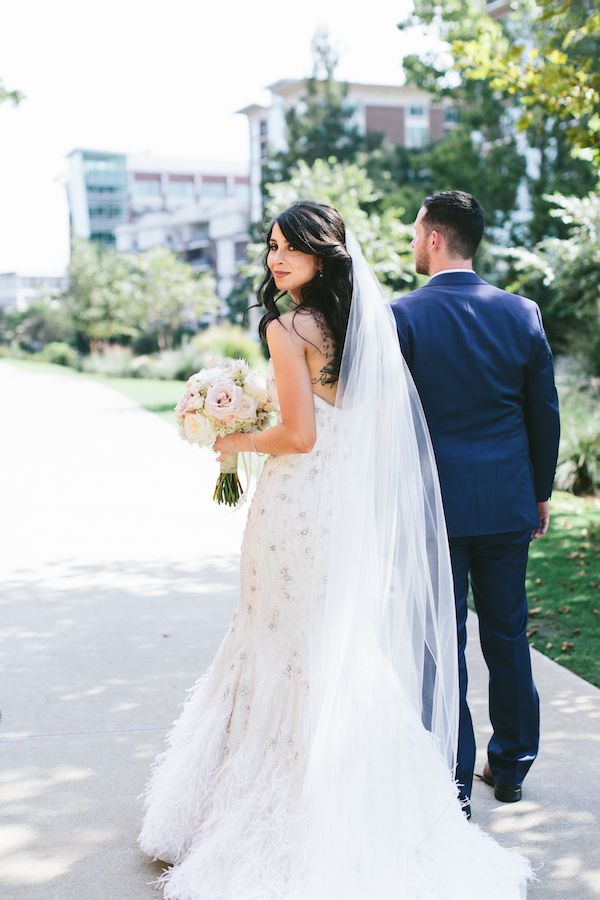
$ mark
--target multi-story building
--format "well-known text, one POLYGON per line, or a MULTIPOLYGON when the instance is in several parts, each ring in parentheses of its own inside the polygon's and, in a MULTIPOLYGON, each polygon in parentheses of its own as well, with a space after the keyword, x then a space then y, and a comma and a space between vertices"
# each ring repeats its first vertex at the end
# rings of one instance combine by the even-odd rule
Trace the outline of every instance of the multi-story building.
POLYGON ((124 252, 138 252, 160 245, 167 246, 198 270, 214 270, 219 296, 224 300, 234 285, 236 266, 244 257, 250 213, 250 181, 247 163, 165 158, 144 154, 132 155, 77 149, 69 154, 69 170, 66 182, 69 202, 72 234, 113 246, 124 252))
POLYGON ((234 197, 242 201, 249 199, 249 185, 248 164, 244 162, 231 162, 157 158, 148 154, 128 156, 128 221, 133 223, 148 213, 164 212, 173 213, 183 208, 234 197))
POLYGON ((31 270, 18 270, 20 271, 0 273, 0 308, 9 311, 24 311, 36 302, 49 301, 65 292, 69 283, 65 272, 42 272, 31 270))
POLYGON ((116 230, 117 249, 123 252, 135 253, 165 245, 199 272, 212 271, 216 279, 217 292, 222 301, 226 299, 234 286, 238 267, 244 261, 248 237, 249 205, 247 196, 234 195, 205 201, 186 206, 173 212, 163 212, 148 213, 132 223, 120 225, 116 230))
MULTIPOLYGON (((381 133, 387 142, 415 148, 444 137, 453 126, 455 111, 449 106, 438 102, 425 91, 411 85, 384 85, 356 83, 350 82, 348 86, 347 104, 353 109, 352 120, 363 133, 381 133)), ((270 85, 271 101, 269 106, 253 104, 238 111, 248 117, 250 133, 251 216, 253 220, 259 220, 261 213, 261 183, 262 167, 273 152, 286 149, 285 114, 291 107, 301 109, 307 81, 303 79, 284 79, 270 85)))
POLYGON ((68 155, 69 165, 66 183, 69 204, 71 233, 107 245, 114 244, 114 230, 118 224, 128 221, 127 194, 128 184, 127 159, 124 154, 82 149, 75 149, 68 155))
POLYGON ((148 213, 172 213, 182 208, 214 200, 235 197, 243 201, 249 197, 248 163, 234 163, 160 158, 147 154, 128 155, 85 149, 75 149, 69 155, 69 169, 66 181, 70 212, 72 234, 111 245, 116 243, 116 229, 119 225, 135 222, 148 213))

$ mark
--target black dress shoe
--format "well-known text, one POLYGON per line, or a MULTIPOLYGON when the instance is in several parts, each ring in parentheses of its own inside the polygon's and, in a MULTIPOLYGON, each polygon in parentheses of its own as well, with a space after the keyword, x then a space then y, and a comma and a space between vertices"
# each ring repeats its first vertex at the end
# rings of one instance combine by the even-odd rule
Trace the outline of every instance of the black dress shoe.
POLYGON ((513 785, 515 786, 503 785, 495 780, 488 763, 486 763, 483 770, 482 779, 485 783, 494 788, 494 795, 497 800, 502 802, 511 803, 520 801, 522 797, 522 785, 513 785))
POLYGON ((471 819, 471 807, 470 802, 462 806, 462 811, 468 821, 471 819))

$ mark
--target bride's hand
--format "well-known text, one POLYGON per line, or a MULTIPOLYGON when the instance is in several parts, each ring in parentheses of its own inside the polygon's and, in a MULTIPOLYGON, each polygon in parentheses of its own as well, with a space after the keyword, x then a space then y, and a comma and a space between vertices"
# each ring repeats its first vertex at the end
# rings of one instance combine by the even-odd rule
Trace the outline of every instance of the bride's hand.
POLYGON ((242 432, 235 432, 229 435, 217 438, 213 446, 213 450, 218 454, 217 461, 222 462, 228 456, 241 452, 245 449, 242 445, 243 439, 246 435, 242 432))

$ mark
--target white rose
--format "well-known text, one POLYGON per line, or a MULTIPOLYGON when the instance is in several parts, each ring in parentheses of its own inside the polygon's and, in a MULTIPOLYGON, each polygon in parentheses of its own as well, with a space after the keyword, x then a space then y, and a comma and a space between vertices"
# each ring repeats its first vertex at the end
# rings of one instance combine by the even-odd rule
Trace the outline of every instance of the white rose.
POLYGON ((259 404, 263 404, 267 402, 268 398, 268 394, 265 379, 253 372, 249 372, 244 383, 244 389, 245 393, 250 395, 259 404))
POLYGON ((237 359, 232 363, 228 367, 228 372, 230 376, 235 379, 238 376, 246 377, 249 371, 249 367, 245 360, 241 359, 237 359))
POLYGON ((254 398, 247 394, 244 394, 239 408, 237 412, 237 419, 244 421, 256 420, 256 402, 254 398))
POLYGON ((212 416, 216 419, 221 420, 236 418, 244 396, 242 388, 230 381, 222 380, 210 387, 207 393, 204 407, 206 414, 212 416))
POLYGON ((183 431, 186 439, 191 443, 196 443, 202 446, 211 445, 216 439, 214 431, 211 425, 205 417, 196 413, 189 413, 184 416, 183 427, 183 431))
POLYGON ((198 392, 194 391, 190 391, 188 399, 186 405, 186 411, 191 412, 196 411, 203 408, 204 403, 204 399, 198 392))
POLYGON ((187 386, 193 391, 199 391, 206 390, 210 385, 213 382, 223 374, 222 369, 218 367, 201 369, 199 372, 193 374, 187 381, 187 386))

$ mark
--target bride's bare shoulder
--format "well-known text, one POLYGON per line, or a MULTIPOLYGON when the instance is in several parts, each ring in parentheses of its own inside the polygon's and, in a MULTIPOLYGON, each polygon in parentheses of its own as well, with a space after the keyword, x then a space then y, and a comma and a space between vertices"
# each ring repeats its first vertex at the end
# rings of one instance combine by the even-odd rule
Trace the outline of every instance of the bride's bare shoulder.
POLYGON ((322 335, 324 326, 324 321, 317 311, 308 308, 304 309, 295 310, 285 313, 280 316, 279 320, 289 333, 311 344, 318 343, 322 335))

